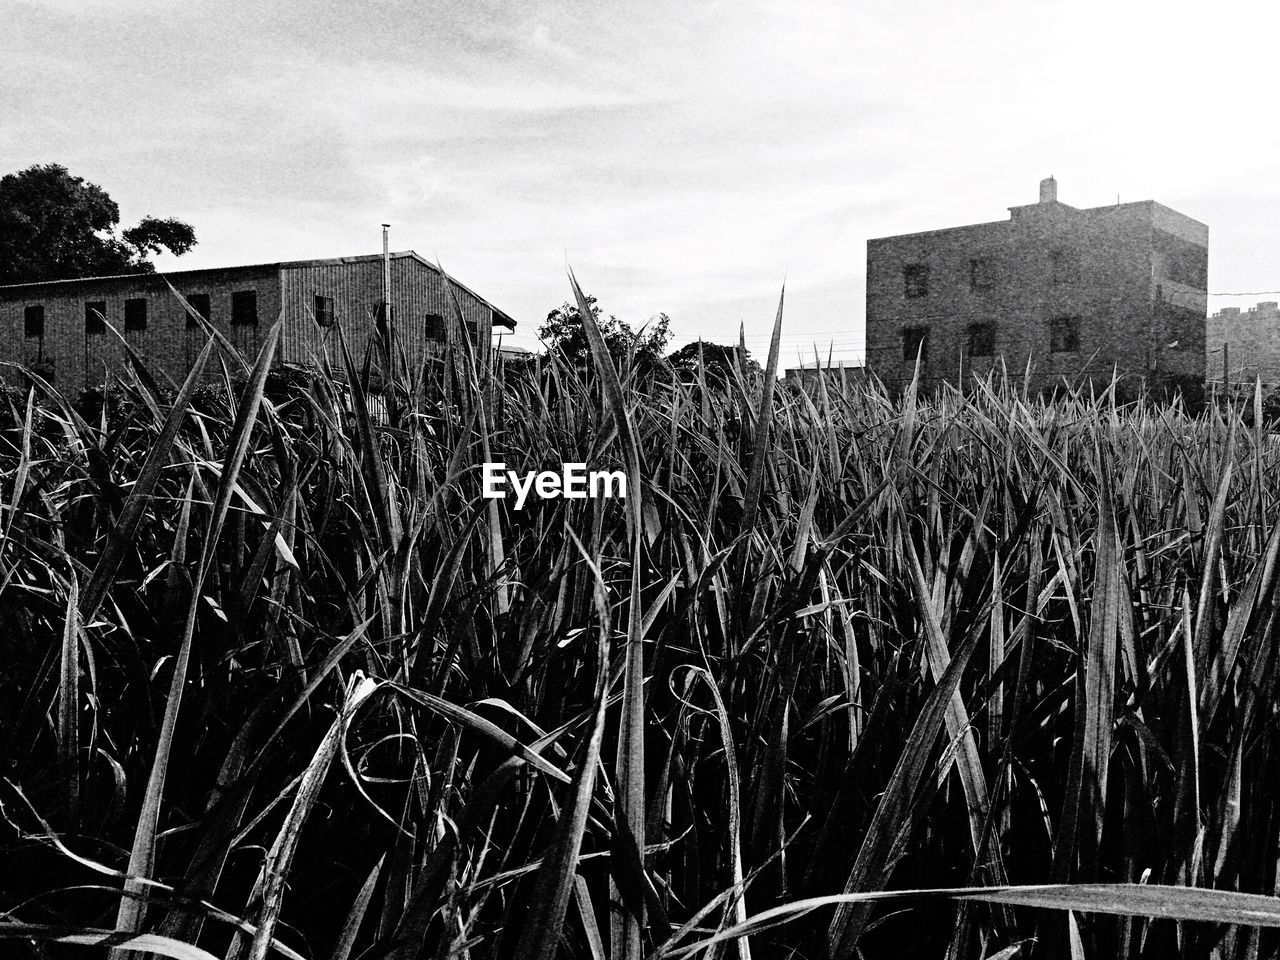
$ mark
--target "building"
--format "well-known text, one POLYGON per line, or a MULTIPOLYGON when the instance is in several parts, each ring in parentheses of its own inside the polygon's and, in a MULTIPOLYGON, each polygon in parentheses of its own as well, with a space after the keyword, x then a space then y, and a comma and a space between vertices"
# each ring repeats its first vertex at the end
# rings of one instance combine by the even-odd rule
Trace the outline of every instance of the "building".
POLYGON ((1235 308, 1225 308, 1210 316, 1207 325, 1206 361, 1207 380, 1221 384, 1224 370, 1228 370, 1230 383, 1252 385, 1258 377, 1266 388, 1280 385, 1280 308, 1275 301, 1259 303, 1245 311, 1235 308))
MULTIPOLYGON (((382 316, 384 257, 373 255, 150 274, 87 278, 0 286, 0 361, 27 365, 70 394, 105 382, 122 369, 127 354, 121 340, 106 328, 111 324, 137 353, 175 380, 183 378, 207 340, 207 334, 175 294, 174 290, 252 360, 271 322, 283 318, 276 364, 309 364, 323 347, 340 367, 336 330, 341 328, 350 348, 361 357, 382 316)), ((392 331, 397 345, 412 362, 441 347, 454 314, 446 281, 439 269, 413 251, 389 254, 392 331)), ((487 360, 493 327, 514 329, 516 321, 451 277, 452 293, 479 357, 487 360)), ((13 366, 2 366, 0 378, 13 379, 13 366)))
POLYGON ((795 367, 786 368, 784 376, 786 381, 792 383, 806 391, 819 391, 821 382, 825 381, 827 392, 847 393, 855 384, 866 380, 866 369, 860 365, 846 365, 842 362, 814 362, 810 361, 795 367))
POLYGON ((530 349, 516 345, 512 345, 499 342, 496 348, 496 352, 499 358, 505 361, 509 360, 517 362, 532 359, 535 355, 530 349))
POLYGON ((869 240, 867 254, 867 346, 869 367, 892 389, 900 389, 911 379, 919 353, 924 386, 954 383, 1001 368, 1020 383, 1030 363, 1032 391, 1060 384, 1109 383, 1115 369, 1125 393, 1175 386, 1191 396, 1204 390, 1208 227, 1153 200, 1079 209, 1059 202, 1054 178, 1041 181, 1039 203, 1011 207, 1009 220, 869 240))

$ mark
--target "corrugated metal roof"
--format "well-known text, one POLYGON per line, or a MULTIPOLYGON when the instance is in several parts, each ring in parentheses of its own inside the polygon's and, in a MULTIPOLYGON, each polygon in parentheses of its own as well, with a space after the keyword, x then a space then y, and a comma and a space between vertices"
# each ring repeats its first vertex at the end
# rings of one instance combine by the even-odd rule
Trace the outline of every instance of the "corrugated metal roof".
MULTIPOLYGON (((35 288, 125 280, 141 280, 149 278, 187 278, 202 274, 294 268, 367 262, 383 259, 381 253, 366 255, 248 264, 225 267, 211 267, 150 273, 106 275, 29 282, 21 284, 0 285, 0 294, 12 291, 23 291, 35 288)), ((495 313, 495 323, 512 329, 516 328, 516 321, 489 301, 455 278, 447 275, 440 268, 412 250, 389 253, 390 259, 412 258, 424 266, 448 278, 452 283, 489 307, 495 313)))

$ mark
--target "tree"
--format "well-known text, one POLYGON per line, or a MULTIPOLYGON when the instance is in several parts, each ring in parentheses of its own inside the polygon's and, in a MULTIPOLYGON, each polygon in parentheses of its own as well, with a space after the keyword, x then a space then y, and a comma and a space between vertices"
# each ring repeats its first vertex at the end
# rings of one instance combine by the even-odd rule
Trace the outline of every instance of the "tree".
MULTIPOLYGON (((670 318, 664 313, 655 314, 638 333, 613 315, 604 318, 594 296, 588 296, 586 300, 611 356, 617 365, 633 351, 637 366, 646 367, 656 364, 663 355, 669 335, 670 318)), ((575 303, 566 302, 550 312, 537 334, 548 346, 549 352, 557 355, 570 365, 589 368, 593 361, 579 310, 575 303)))
MULTIPOLYGON (((704 373, 708 379, 715 378, 727 379, 736 362, 738 347, 706 342, 693 341, 678 349, 669 355, 667 359, 678 372, 687 379, 695 378, 698 368, 700 346, 704 373)), ((746 352, 743 358, 742 368, 744 373, 754 369, 759 369, 759 364, 746 352)))
POLYGON ((88 276, 155 272, 149 258, 165 249, 179 256, 197 244, 193 227, 179 220, 148 217, 116 236, 120 218, 118 206, 102 188, 70 173, 59 164, 35 165, 0 178, 0 285, 88 276))

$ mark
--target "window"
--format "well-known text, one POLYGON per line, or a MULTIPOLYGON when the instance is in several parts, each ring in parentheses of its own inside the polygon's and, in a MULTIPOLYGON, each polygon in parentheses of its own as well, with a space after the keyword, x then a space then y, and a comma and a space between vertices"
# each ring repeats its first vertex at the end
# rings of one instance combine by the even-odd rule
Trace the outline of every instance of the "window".
POLYGON ((190 329, 199 327, 199 323, 195 314, 207 321, 211 321, 210 295, 203 293, 191 293, 186 298, 189 308, 186 314, 186 328, 190 329))
POLYGON ((380 300, 375 303, 375 318, 377 326, 381 329, 385 329, 389 318, 394 320, 394 304, 388 310, 388 304, 384 300, 380 300))
POLYGON ((1051 353, 1064 353, 1077 352, 1079 348, 1079 317, 1059 317, 1051 321, 1050 349, 1051 353))
POLYGON ((25 307, 24 312, 24 335, 29 338, 44 338, 44 306, 38 304, 25 307))
POLYGON ((126 331, 138 331, 147 329, 147 302, 145 298, 132 298, 124 300, 124 323, 126 331))
POLYGON ((967 327, 968 339, 968 355, 973 356, 992 356, 995 352, 995 337, 996 325, 992 322, 973 323, 967 327))
POLYGON ((927 360, 927 347, 928 329, 924 327, 911 327, 904 330, 902 336, 902 349, 903 362, 915 364, 918 355, 922 363, 927 360))
POLYGON ((903 270, 904 286, 904 295, 909 298, 917 298, 926 296, 928 292, 929 268, 927 264, 915 263, 905 265, 903 270))
POLYGON ((1060 248, 1050 251, 1051 274, 1053 283, 1070 283, 1078 281, 1080 266, 1078 253, 1072 250, 1060 248))
POLYGON ((85 335, 106 333, 106 301, 89 301, 84 304, 85 335))
POLYGON ((232 292, 232 308, 231 325, 236 326, 256 326, 258 322, 256 291, 248 291, 232 292))
POLYGON ((333 325, 334 319, 334 315, 333 298, 324 296, 317 294, 314 299, 314 316, 317 324, 322 327, 329 327, 333 325))
POLYGON ((424 323, 424 335, 426 339, 431 340, 441 341, 445 339, 445 331, 444 318, 439 314, 429 313, 425 316, 424 323))
POLYGON ((974 291, 987 290, 993 288, 995 284, 993 265, 988 258, 976 258, 970 260, 969 278, 970 282, 970 289, 974 291))

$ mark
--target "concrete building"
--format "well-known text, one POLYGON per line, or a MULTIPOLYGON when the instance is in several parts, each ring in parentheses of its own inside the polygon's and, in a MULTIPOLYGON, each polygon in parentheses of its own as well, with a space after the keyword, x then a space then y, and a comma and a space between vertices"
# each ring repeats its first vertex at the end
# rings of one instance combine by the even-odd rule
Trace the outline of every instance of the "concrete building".
POLYGON ((869 240, 867 254, 867 365, 892 389, 901 389, 911 378, 919 352, 924 386, 958 382, 1002 366, 1019 383, 1031 362, 1031 391, 1063 383, 1109 383, 1115 368, 1127 393, 1175 386, 1192 395, 1204 389, 1208 227, 1153 200, 1079 209, 1058 201, 1055 179, 1041 181, 1039 203, 1011 207, 1009 220, 869 240))
MULTIPOLYGON (((197 320, 190 316, 174 289, 252 360, 269 325, 281 316, 283 323, 276 364, 308 364, 325 345, 338 368, 341 364, 335 331, 341 327, 351 349, 360 357, 383 316, 383 255, 373 255, 150 274, 51 281, 0 287, 0 360, 30 366, 69 394, 102 384, 122 369, 127 354, 119 338, 106 329, 109 322, 135 351, 175 380, 183 378, 208 338, 197 320)), ((391 325, 397 344, 413 362, 441 348, 454 314, 444 276, 429 261, 410 251, 390 254, 391 325)), ((482 359, 487 358, 494 326, 514 329, 516 321, 451 277, 449 281, 467 330, 482 359)), ((15 379, 12 366, 0 366, 0 379, 15 379)))
POLYGON ((1280 306, 1273 301, 1259 303, 1245 311, 1238 308, 1225 308, 1210 316, 1207 325, 1206 362, 1207 380, 1221 384, 1225 370, 1229 370, 1230 383, 1252 385, 1259 376, 1266 388, 1280 385, 1280 306))

